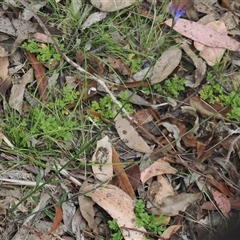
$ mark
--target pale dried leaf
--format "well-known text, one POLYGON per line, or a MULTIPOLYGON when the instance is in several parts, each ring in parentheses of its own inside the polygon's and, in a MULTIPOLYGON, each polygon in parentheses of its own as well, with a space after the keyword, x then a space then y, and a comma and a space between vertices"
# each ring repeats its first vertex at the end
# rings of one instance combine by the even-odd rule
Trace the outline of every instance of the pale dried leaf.
POLYGON ((167 122, 161 122, 160 125, 163 125, 168 131, 169 132, 171 133, 173 137, 176 141, 176 145, 179 152, 184 152, 184 148, 182 148, 181 143, 181 134, 183 134, 183 132, 180 132, 180 130, 178 126, 174 124, 167 122))
POLYGON ((18 19, 10 19, 5 17, 1 17, 0 20, 0 32, 5 33, 12 36, 17 37, 20 35, 24 35, 26 36, 32 33, 35 33, 37 28, 38 24, 34 23, 29 22, 31 21, 26 21, 18 19))
MULTIPOLYGON (((197 50, 200 51, 200 56, 206 61, 209 66, 214 66, 218 61, 219 63, 222 57, 226 49, 224 48, 217 48, 209 47, 197 42, 194 42, 194 45, 197 50)), ((224 22, 222 21, 215 21, 207 24, 205 25, 212 29, 222 34, 227 35, 227 28, 224 22)))
POLYGON ((183 225, 172 225, 170 226, 165 230, 161 236, 161 238, 168 239, 170 239, 172 235, 176 233, 182 226, 183 225))
POLYGON ((22 112, 22 107, 23 99, 25 88, 25 86, 29 83, 33 81, 33 70, 34 69, 30 68, 27 73, 24 74, 20 82, 14 84, 11 90, 10 98, 9 99, 9 103, 10 107, 11 107, 16 110, 21 114, 22 112))
POLYGON ((70 201, 66 202, 65 201, 62 205, 63 217, 63 221, 65 225, 67 230, 72 232, 72 220, 74 215, 76 211, 76 208, 74 204, 70 201))
MULTIPOLYGON (((22 226, 18 229, 18 231, 14 236, 12 239, 13 240, 23 240, 27 239, 26 236, 28 235, 29 229, 25 226, 27 226, 31 227, 35 218, 36 214, 30 214, 24 222, 22 226)), ((40 200, 40 201, 37 206, 33 209, 32 213, 38 212, 42 210, 47 205, 50 198, 50 195, 46 194, 44 194, 40 200)))
POLYGON ((151 84, 159 83, 168 77, 178 65, 180 62, 182 54, 181 50, 177 48, 170 48, 163 52, 161 56, 157 61, 153 69, 153 74, 151 78, 151 84))
POLYGON ((169 196, 165 198, 163 203, 160 207, 161 213, 164 215, 170 216, 174 216, 178 215, 180 211, 184 212, 189 205, 194 202, 201 199, 201 193, 195 194, 186 193, 182 193, 177 195, 171 196, 169 196))
POLYGON ((137 94, 132 92, 128 90, 125 90, 124 92, 126 95, 126 97, 128 100, 130 102, 137 105, 147 106, 151 106, 152 105, 151 103, 147 101, 143 98, 137 94))
POLYGON ((95 23, 99 22, 106 18, 107 15, 109 15, 105 12, 97 12, 90 14, 86 20, 82 25, 82 28, 83 30, 90 27, 91 26, 95 23))
POLYGON ((80 191, 85 193, 85 195, 90 197, 112 217, 117 223, 121 230, 125 240, 144 240, 146 236, 142 233, 146 231, 143 227, 139 228, 137 227, 135 214, 134 213, 134 200, 130 199, 132 198, 119 188, 113 185, 108 185, 104 187, 98 187, 99 185, 90 184, 80 191), (127 230, 120 227, 125 227, 130 228, 127 230), (141 231, 135 231, 130 229, 138 229, 141 231))
POLYGON ((152 151, 148 145, 144 140, 138 133, 134 127, 132 126, 128 120, 118 115, 115 119, 115 126, 118 133, 122 141, 130 148, 137 151, 144 153, 152 153, 152 151))
POLYGON ((102 11, 109 12, 113 12, 119 10, 120 10, 127 7, 132 5, 137 0, 90 0, 91 2, 94 6, 102 11))
MULTIPOLYGON (((9 55, 8 52, 5 50, 6 49, 0 46, 0 58, 7 57, 9 55)), ((1 75, 3 74, 1 73, 0 73, 1 75)))
POLYGON ((12 148, 13 150, 14 146, 10 141, 3 133, 0 129, 0 147, 2 143, 2 139, 10 148, 12 148))
POLYGON ((153 181, 150 186, 148 190, 148 198, 151 203, 154 204, 156 203, 157 206, 162 204, 164 200, 166 197, 174 195, 174 190, 171 184, 166 178, 161 175, 160 174, 157 178, 157 181, 153 181))
MULTIPOLYGON (((210 28, 204 25, 184 19, 180 18, 176 23, 173 28, 173 29, 181 34, 186 37, 195 41, 203 44, 207 46, 212 47, 224 48, 233 51, 237 51, 240 47, 240 43, 232 38, 213 30, 210 28)), ((165 24, 169 26, 170 28, 172 25, 172 19, 165 20, 165 24)))
MULTIPOLYGON (((196 88, 195 87, 199 86, 202 81, 203 80, 206 73, 207 68, 206 64, 203 60, 203 59, 198 57, 190 47, 187 43, 186 41, 181 41, 182 43, 182 45, 181 45, 183 49, 186 53, 192 60, 197 69, 195 71, 195 83, 192 87, 196 88)), ((185 84, 186 86, 186 81, 185 84)))
POLYGON ((150 166, 144 170, 141 174, 141 181, 144 183, 149 179, 155 176, 165 174, 175 174, 177 171, 167 162, 161 159, 157 160, 159 161, 156 161, 150 166))
MULTIPOLYGON (((87 196, 82 195, 84 196, 78 196, 78 201, 80 209, 80 211, 84 219, 87 221, 89 228, 93 229, 94 232, 98 232, 98 228, 96 223, 94 219, 95 213, 94 209, 93 208, 94 204, 95 204, 94 200, 93 200, 87 196)), ((84 187, 84 189, 83 192, 85 189, 84 187)))
POLYGON ((72 231, 74 235, 75 233, 76 239, 81 239, 81 233, 86 229, 87 225, 85 220, 81 214, 80 211, 80 209, 76 209, 78 210, 76 211, 72 220, 72 231))
POLYGON ((93 156, 92 157, 92 166, 93 174, 94 172, 96 178, 103 182, 109 180, 113 175, 112 156, 112 146, 107 135, 105 137, 98 141, 97 140, 97 145, 96 150, 93 156))
MULTIPOLYGON (((31 3, 31 6, 36 12, 46 5, 48 1, 46 0, 40 0, 36 1, 36 0, 31 3)), ((33 12, 29 10, 26 8, 24 8, 22 13, 19 17, 19 19, 23 20, 28 21, 34 16, 33 12)))
MULTIPOLYGON (((0 57, 0 81, 3 82, 7 79, 9 75, 8 72, 9 60, 7 56, 4 56, 5 57, 0 57)), ((0 46, 0 50, 3 54, 4 55, 5 51, 5 49, 0 46)))

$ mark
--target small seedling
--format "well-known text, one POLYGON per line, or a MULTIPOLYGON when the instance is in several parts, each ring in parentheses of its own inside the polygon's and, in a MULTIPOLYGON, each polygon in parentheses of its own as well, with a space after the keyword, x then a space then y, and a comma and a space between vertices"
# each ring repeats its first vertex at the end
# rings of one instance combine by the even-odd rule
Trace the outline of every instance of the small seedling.
MULTIPOLYGON (((159 216, 157 217, 151 214, 148 214, 145 209, 145 205, 143 201, 140 199, 141 200, 136 200, 134 209, 134 213, 136 217, 136 222, 138 227, 144 227, 147 231, 152 232, 158 235, 161 235, 166 228, 166 227, 162 225, 166 218, 165 216, 159 216)), ((109 222, 108 220, 109 228, 113 231, 112 235, 111 235, 113 240, 119 240, 123 239, 120 229, 115 220, 110 220, 109 222)), ((146 240, 148 239, 147 237, 146 240)))
MULTIPOLYGON (((176 98, 178 97, 181 91, 185 90, 185 88, 184 84, 185 80, 180 78, 176 75, 174 75, 171 79, 167 79, 162 83, 158 83, 153 85, 153 90, 162 95, 167 97, 176 98)), ((151 93, 150 89, 146 87, 145 87, 142 89, 146 95, 150 95, 151 93)))
MULTIPOLYGON (((29 146, 32 139, 41 137, 43 139, 48 139, 52 140, 52 143, 56 142, 60 140, 68 141, 72 139, 71 131, 77 126, 77 122, 74 118, 74 115, 70 113, 66 107, 67 105, 72 103, 77 100, 79 94, 67 86, 62 89, 62 95, 57 98, 55 102, 50 102, 45 106, 41 106, 30 109, 28 113, 24 118, 17 121, 14 115, 9 118, 9 122, 13 121, 13 123, 9 124, 9 128, 7 130, 11 138, 15 140, 15 142, 18 146, 25 147, 29 146)), ((51 145, 51 141, 47 141, 49 146, 51 145)))
MULTIPOLYGON (((115 115, 113 110, 114 106, 117 111, 119 111, 120 110, 118 106, 115 105, 113 101, 109 95, 105 95, 102 99, 101 97, 98 103, 97 101, 92 101, 91 106, 91 110, 95 111, 101 114, 101 116, 108 119, 112 119, 115 115)), ((135 110, 134 109, 131 103, 128 102, 128 93, 123 91, 119 96, 119 101, 128 112, 130 114, 134 113, 135 110)))
MULTIPOLYGON (((53 60, 58 61, 62 58, 61 57, 56 51, 53 45, 53 44, 38 43, 35 41, 31 39, 29 39, 29 40, 23 43, 22 46, 25 49, 31 53, 37 54, 36 55, 37 59, 42 63, 48 63, 53 60)), ((63 50, 63 46, 62 44, 58 44, 59 48, 62 50, 63 50)))
POLYGON ((229 105, 232 109, 231 111, 227 116, 227 118, 234 120, 240 120, 240 98, 238 94, 239 90, 240 89, 234 90, 232 91, 228 94, 224 92, 224 88, 221 85, 214 81, 210 81, 212 76, 210 72, 208 75, 207 73, 207 81, 210 83, 207 85, 202 89, 199 92, 201 99, 208 101, 211 104, 218 103, 225 107, 229 107, 229 105))

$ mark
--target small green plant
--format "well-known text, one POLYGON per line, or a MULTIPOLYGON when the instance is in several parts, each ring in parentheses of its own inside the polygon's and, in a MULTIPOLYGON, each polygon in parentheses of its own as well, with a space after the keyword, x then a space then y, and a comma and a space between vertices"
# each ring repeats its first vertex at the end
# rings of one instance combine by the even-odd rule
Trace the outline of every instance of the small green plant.
POLYGON ((234 90, 232 91, 228 94, 224 92, 224 88, 221 85, 214 81, 209 80, 211 79, 211 74, 210 74, 208 75, 207 76, 207 81, 209 81, 209 84, 207 85, 202 89, 199 92, 201 99, 208 101, 211 104, 218 103, 225 107, 230 107, 232 108, 231 112, 227 115, 228 118, 234 120, 240 120, 240 98, 238 94, 239 90, 234 90))
MULTIPOLYGON (((136 200, 134 209, 134 213, 136 217, 136 222, 138 227, 144 227, 147 231, 152 232, 156 234, 161 235, 166 228, 166 227, 162 225, 166 218, 165 216, 159 216, 157 217, 151 214, 148 214, 145 209, 145 205, 142 199, 139 200, 136 200)), ((109 228, 113 231, 112 235, 111 235, 113 240, 119 240, 123 239, 120 229, 115 220, 110 220, 109 222, 108 220, 109 228)))
MULTIPOLYGON (((10 117, 10 122, 13 121, 9 126, 8 132, 12 139, 15 139, 15 141, 19 146, 24 147, 28 146, 30 141, 35 138, 49 139, 55 141, 63 140, 67 141, 72 139, 72 135, 71 133, 73 128, 77 127, 77 121, 74 120, 74 116, 67 110, 66 106, 71 103, 77 100, 79 94, 67 86, 63 88, 62 94, 55 102, 51 102, 46 105, 46 107, 41 107, 31 108, 27 116, 23 120, 19 119, 17 123, 15 116, 10 117)), ((50 141, 48 141, 50 147, 50 141)))
POLYGON ((120 229, 116 221, 114 220, 109 220, 108 223, 109 227, 112 231, 113 233, 111 234, 112 240, 119 240, 123 239, 123 237, 120 229))
MULTIPOLYGON (((50 60, 54 60, 58 61, 62 58, 61 57, 56 51, 53 45, 53 44, 38 43, 35 41, 31 39, 29 39, 29 40, 23 43, 22 46, 23 48, 32 53, 35 53, 37 57, 38 60, 42 63, 49 63, 50 60)), ((58 44, 59 48, 62 50, 63 50, 63 46, 62 44, 58 44)))
POLYGON ((135 202, 134 212, 136 216, 136 220, 138 227, 143 227, 148 231, 153 232, 156 234, 161 235, 166 228, 166 227, 162 225, 164 221, 167 218, 164 216, 159 216, 157 217, 152 214, 148 214, 145 209, 145 205, 143 201, 143 200, 140 199, 135 202))
MULTIPOLYGON (((167 97, 177 98, 179 96, 180 92, 184 90, 185 88, 184 84, 185 80, 180 78, 176 75, 174 75, 171 79, 167 79, 162 83, 158 83, 153 85, 153 91, 155 91, 158 93, 167 97)), ((150 95, 151 92, 149 88, 145 87, 142 90, 144 91, 146 95, 150 95)))
MULTIPOLYGON (((101 114, 101 116, 108 119, 112 119, 115 115, 113 109, 115 106, 117 111, 120 110, 118 106, 115 105, 113 101, 109 95, 105 95, 102 99, 101 97, 98 103, 97 101, 92 101, 91 106, 91 110, 96 111, 101 114)), ((134 109, 131 103, 128 102, 128 96, 127 92, 124 91, 120 93, 119 97, 120 101, 123 106, 130 114, 134 113, 134 109)))

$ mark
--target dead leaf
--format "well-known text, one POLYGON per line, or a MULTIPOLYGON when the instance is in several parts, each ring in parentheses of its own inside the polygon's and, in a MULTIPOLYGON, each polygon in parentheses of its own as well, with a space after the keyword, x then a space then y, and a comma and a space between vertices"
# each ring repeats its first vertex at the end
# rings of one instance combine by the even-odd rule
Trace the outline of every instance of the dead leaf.
POLYGON ((113 153, 112 161, 113 165, 113 169, 117 176, 119 180, 120 184, 120 188, 125 192, 133 199, 137 198, 136 197, 135 193, 127 175, 123 167, 122 168, 122 163, 121 163, 117 153, 115 149, 113 148, 112 147, 113 153))
POLYGON ((104 187, 96 184, 90 184, 82 189, 81 188, 81 193, 83 193, 87 196, 92 198, 94 202, 95 202, 107 212, 117 223, 120 228, 125 240, 143 240, 146 238, 143 232, 147 231, 143 227, 139 228, 137 227, 135 214, 134 213, 134 200, 128 195, 118 187, 112 185, 108 185, 104 187), (127 230, 120 227, 127 227, 127 230), (134 229, 137 229, 141 231, 135 231, 134 229))
POLYGON ((103 0, 90 0, 90 1, 94 6, 102 11, 109 12, 113 12, 119 10, 120 10, 127 7, 132 5, 136 0, 103 0))
POLYGON ((137 121, 139 125, 142 125, 150 122, 154 119, 153 118, 148 109, 139 109, 141 110, 137 110, 132 116, 137 121))
POLYGON ((117 115, 117 117, 115 119, 115 127, 122 141, 130 148, 135 150, 139 152, 146 153, 152 153, 152 151, 145 141, 144 140, 139 134, 133 126, 132 126, 128 120, 124 118, 119 115, 117 115))
POLYGON ((128 76, 131 76, 131 71, 129 67, 124 63, 122 59, 119 59, 108 57, 107 62, 108 60, 109 65, 120 74, 128 76))
POLYGON ((137 189, 140 184, 140 169, 138 165, 133 162, 130 166, 127 167, 125 171, 127 175, 133 189, 137 189))
POLYGON ((164 161, 163 159, 160 159, 156 161, 151 165, 143 171, 142 171, 141 175, 141 179, 142 183, 144 183, 149 179, 155 176, 161 175, 164 174, 175 174, 177 172, 169 163, 164 161))
POLYGON ((180 62, 182 54, 181 50, 177 48, 170 48, 163 52, 161 56, 157 61, 154 66, 153 70, 153 74, 151 78, 151 84, 159 83, 168 77, 178 65, 180 62))
MULTIPOLYGON (((82 195, 83 196, 79 196, 78 199, 80 210, 81 213, 83 217, 87 222, 90 229, 94 229, 92 230, 97 233, 99 232, 97 225, 97 224, 94 219, 95 213, 93 207, 95 203, 90 197, 82 195)), ((83 185, 81 188, 82 189, 83 185)))
POLYGON ((10 96, 9 101, 9 106, 16 110, 21 114, 22 114, 22 107, 23 99, 25 88, 25 86, 29 83, 33 81, 33 70, 31 67, 23 76, 21 80, 17 83, 15 83, 12 87, 10 96))
MULTIPOLYGON (((206 61, 209 66, 213 66, 220 61, 224 54, 224 52, 227 50, 224 48, 217 48, 209 47, 197 42, 194 42, 194 45, 197 50, 200 51, 200 56, 206 61)), ((206 26, 222 34, 227 35, 227 28, 224 22, 222 21, 216 21, 206 24, 206 26)))
POLYGON ((55 211, 55 215, 53 223, 50 229, 47 233, 48 235, 50 234, 57 229, 59 225, 63 218, 63 215, 62 210, 60 206, 61 205, 54 205, 55 211))
POLYGON ((216 110, 217 109, 208 104, 199 98, 195 96, 191 98, 190 99, 189 101, 191 106, 193 107, 204 116, 208 116, 209 117, 211 116, 219 119, 223 119, 224 118, 224 114, 223 116, 219 113, 223 113, 216 110))
POLYGON ((97 145, 96 150, 92 157, 92 166, 93 174, 94 172, 96 178, 103 182, 109 180, 113 175, 112 156, 112 146, 107 135, 105 137, 98 141, 97 140, 97 145))
POLYGON ((81 239, 81 237, 82 231, 86 229, 87 225, 85 220, 81 214, 80 212, 80 208, 79 210, 78 208, 74 215, 71 223, 72 227, 72 233, 75 234, 76 238, 77 239, 81 239))
POLYGON ((181 1, 177 0, 172 0, 171 3, 172 7, 174 10, 179 9, 185 9, 188 4, 191 4, 189 3, 193 0, 179 0, 181 1))
POLYGON ((76 208, 72 201, 67 201, 62 204, 63 220, 64 223, 67 230, 72 232, 72 220, 74 215, 76 211, 76 208))
MULTIPOLYGON (((180 18, 176 23, 173 28, 173 29, 181 34, 186 37, 202 44, 210 47, 223 48, 233 51, 237 51, 240 47, 240 43, 234 39, 230 37, 213 30, 210 28, 206 26, 196 22, 189 21, 185 19, 180 18)), ((172 25, 172 19, 165 20, 165 24, 169 26, 170 28, 172 25)))
POLYGON ((231 209, 231 205, 228 198, 225 195, 218 191, 212 188, 212 192, 211 190, 214 199, 217 205, 223 214, 228 220, 229 216, 228 214, 231 209))
POLYGON ((0 32, 5 33, 12 36, 17 37, 20 35, 23 35, 28 36, 32 33, 35 33, 37 28, 38 24, 34 23, 30 23, 32 22, 28 21, 17 19, 12 18, 11 21, 9 18, 1 16, 0 21, 0 32))
MULTIPOLYGON (((31 226, 35 220, 36 214, 30 214, 24 222, 18 229, 17 233, 10 239, 14 240, 18 240, 27 239, 28 234, 30 230, 23 226, 31 226)), ((49 202, 50 197, 51 199, 50 195, 46 194, 44 194, 40 199, 40 200, 38 204, 32 211, 32 213, 35 213, 43 210, 49 202)), ((12 203, 8 202, 11 204, 14 204, 12 203)), ((16 201, 15 205, 17 203, 16 201)), ((46 227, 46 224, 45 225, 46 227)))
POLYGON ((220 0, 222 1, 218 1, 218 2, 221 6, 222 7, 227 9, 231 11, 233 11, 233 7, 232 9, 230 2, 227 0, 220 0))
POLYGON ((170 226, 165 230, 161 236, 161 238, 168 239, 170 239, 172 235, 176 233, 182 226, 183 225, 172 225, 170 226))
MULTIPOLYGON (((9 69, 8 71, 9 61, 8 56, 3 56, 5 57, 0 57, 0 92, 2 96, 5 96, 5 94, 8 89, 11 85, 11 79, 9 77, 9 69)), ((5 52, 5 49, 0 46, 0 51, 5 52)))
POLYGON ((137 105, 148 106, 152 106, 152 104, 147 101, 143 98, 137 94, 132 92, 133 91, 125 90, 124 92, 126 95, 126 99, 128 99, 128 101, 132 103, 137 105))
POLYGON ((202 194, 200 193, 195 194, 187 193, 182 193, 180 194, 166 197, 163 201, 163 204, 159 207, 162 214, 165 215, 170 216, 174 216, 178 215, 180 211, 184 212, 189 205, 194 202, 201 199, 202 194))
POLYGON ((182 41, 182 45, 181 45, 183 49, 186 53, 192 60, 194 64, 197 69, 195 71, 195 84, 193 86, 194 88, 200 85, 200 84, 204 78, 206 73, 207 68, 206 64, 202 59, 198 57, 190 47, 188 43, 186 41, 182 41))
POLYGON ((225 183, 222 183, 213 178, 207 178, 207 182, 208 182, 218 189, 221 192, 225 195, 229 197, 233 197, 233 195, 230 191, 228 187, 227 187, 225 183))
POLYGON ((148 201, 149 202, 153 203, 154 206, 156 202, 157 207, 158 206, 161 205, 166 197, 175 195, 174 190, 171 184, 166 178, 161 175, 158 175, 157 177, 157 181, 153 181, 150 186, 147 193, 148 201))
POLYGON ((90 14, 83 24, 81 26, 82 30, 83 30, 90 27, 91 26, 95 23, 99 22, 106 18, 107 15, 109 15, 105 12, 95 12, 91 14, 90 14))
POLYGON ((46 91, 48 83, 46 78, 45 75, 45 70, 44 68, 35 57, 33 54, 27 51, 26 52, 27 56, 34 70, 34 72, 37 82, 38 86, 38 90, 40 97, 44 103, 47 99, 47 93, 46 91))

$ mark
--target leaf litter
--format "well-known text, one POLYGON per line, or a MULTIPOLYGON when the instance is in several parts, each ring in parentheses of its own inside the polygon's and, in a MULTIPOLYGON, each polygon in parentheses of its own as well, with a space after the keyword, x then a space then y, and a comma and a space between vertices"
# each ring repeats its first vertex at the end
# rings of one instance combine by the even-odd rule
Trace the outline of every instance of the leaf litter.
POLYGON ((0 70, 1 113, 0 126, 1 168, 0 214, 4 221, 0 226, 0 239, 115 239, 116 234, 123 239, 173 239, 177 236, 187 239, 205 239, 209 234, 221 231, 224 218, 231 220, 240 207, 238 201, 239 183, 239 133, 240 105, 238 76, 239 38, 237 7, 240 1, 218 1, 222 8, 213 1, 171 1, 175 23, 169 17, 168 7, 165 1, 139 3, 135 1, 73 1, 69 4, 62 1, 55 1, 52 5, 47 1, 36 1, 30 5, 25 1, 4 1, 1 7, 0 32, 0 70), (145 230, 149 227, 138 223, 154 216, 151 223, 164 216, 165 220, 160 223, 161 231, 152 232, 145 230), (145 205, 141 220, 137 217, 137 199, 143 200, 145 205), (22 45, 27 39, 37 41, 36 46, 30 40, 28 51, 22 45), (109 220, 115 220, 119 230, 110 228, 109 220), (211 228, 208 234, 202 223, 211 228), (39 18, 35 11, 40 11, 43 17, 39 18), (187 228, 185 221, 191 221, 187 228), (39 48, 43 54, 39 57, 39 48))

